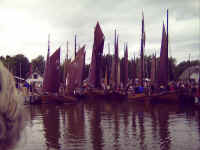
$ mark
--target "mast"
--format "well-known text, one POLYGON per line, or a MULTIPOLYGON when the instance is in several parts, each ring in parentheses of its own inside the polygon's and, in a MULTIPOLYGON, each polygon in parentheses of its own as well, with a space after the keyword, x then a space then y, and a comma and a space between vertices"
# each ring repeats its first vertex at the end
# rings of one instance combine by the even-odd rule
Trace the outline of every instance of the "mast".
POLYGON ((110 55, 110 43, 108 43, 108 55, 110 55))
POLYGON ((75 59, 76 55, 76 50, 77 44, 76 41, 77 43, 76 38, 77 35, 75 33, 75 43, 74 56, 75 59))
POLYGON ((69 61, 68 58, 68 41, 67 39, 66 48, 67 48, 66 51, 66 57, 64 63, 64 67, 63 76, 63 80, 65 83, 67 75, 67 71, 68 67, 67 69, 69 61))
POLYGON ((49 59, 50 51, 50 34, 48 34, 48 48, 47 59, 47 63, 49 63, 49 59))
POLYGON ((128 78, 128 44, 126 43, 125 47, 124 60, 124 66, 125 64, 124 69, 125 69, 124 76, 125 74, 124 81, 124 88, 126 89, 127 88, 128 78))
POLYGON ((111 69, 112 59, 110 55, 110 43, 108 43, 108 53, 106 61, 107 59, 107 85, 110 85, 111 69), (110 58, 111 58, 111 59, 110 60, 110 58))
POLYGON ((117 79, 118 81, 118 73, 119 75, 118 71, 118 67, 119 69, 118 64, 118 37, 116 33, 116 29, 115 31, 115 37, 114 46, 115 50, 114 59, 114 79, 115 87, 113 88, 117 89, 118 85, 117 79))
MULTIPOLYGON (((168 32, 168 8, 167 11, 167 35, 166 39, 167 37, 166 42, 167 42, 166 47, 166 52, 167 50, 166 54, 167 56, 165 57, 167 57, 166 61, 168 61, 166 63, 168 64, 166 65, 169 66, 168 53, 168 37, 169 39, 168 32)), ((167 84, 169 79, 168 78, 169 71, 168 71, 168 66, 167 69, 166 72, 167 70, 167 82, 166 80, 167 84)), ((171 63, 170 66, 170 74, 172 73, 171 68, 171 63)), ((170 75, 170 76, 171 76, 172 75, 170 75)))
POLYGON ((155 53, 155 82, 157 82, 157 65, 156 52, 155 53))
POLYGON ((50 68, 49 63, 49 59, 50 55, 49 57, 50 53, 50 34, 48 34, 48 44, 47 57, 45 65, 44 75, 43 88, 44 91, 47 91, 47 89, 49 86, 49 81, 48 83, 49 77, 49 66, 50 68))
POLYGON ((142 28, 141 43, 141 57, 140 62, 141 60, 141 67, 140 65, 141 69, 140 67, 141 71, 141 80, 140 78, 141 82, 141 86, 143 86, 144 71, 144 15, 142 11, 142 28))
POLYGON ((69 53, 68 49, 68 45, 69 43, 67 39, 67 47, 66 58, 68 61, 68 51, 69 53))

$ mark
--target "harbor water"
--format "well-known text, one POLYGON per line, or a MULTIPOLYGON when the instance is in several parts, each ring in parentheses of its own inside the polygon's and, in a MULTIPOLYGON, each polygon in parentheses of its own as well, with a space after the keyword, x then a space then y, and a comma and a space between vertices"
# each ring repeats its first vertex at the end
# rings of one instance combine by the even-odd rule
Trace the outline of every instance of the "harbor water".
POLYGON ((56 104, 32 105, 25 105, 29 119, 19 141, 14 150, 200 150, 200 110, 193 106, 183 106, 176 104, 153 104, 139 103, 127 101, 117 101, 89 100, 85 100, 74 104, 54 105, 56 104))

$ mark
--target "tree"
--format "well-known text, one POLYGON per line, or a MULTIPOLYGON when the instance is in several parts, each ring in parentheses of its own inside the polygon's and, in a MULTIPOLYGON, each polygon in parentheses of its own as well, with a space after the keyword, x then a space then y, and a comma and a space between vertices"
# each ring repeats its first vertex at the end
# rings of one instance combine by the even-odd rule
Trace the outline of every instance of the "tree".
POLYGON ((9 65, 10 66, 11 66, 12 71, 15 76, 20 76, 18 77, 26 78, 26 75, 29 71, 29 60, 22 54, 18 54, 18 55, 13 56, 15 57, 6 58, 8 59, 7 61, 9 65))
POLYGON ((33 71, 36 71, 42 75, 44 72, 45 64, 44 57, 41 55, 40 55, 34 59, 32 59, 31 64, 32 62, 33 71))

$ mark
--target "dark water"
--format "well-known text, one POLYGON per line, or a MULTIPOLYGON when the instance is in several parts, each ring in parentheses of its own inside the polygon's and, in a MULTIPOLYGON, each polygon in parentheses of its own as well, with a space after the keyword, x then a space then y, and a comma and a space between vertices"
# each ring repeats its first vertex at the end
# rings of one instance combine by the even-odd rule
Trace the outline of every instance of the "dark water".
POLYGON ((15 149, 18 150, 200 150, 200 110, 198 110, 194 107, 190 106, 185 107, 177 105, 162 104, 152 105, 141 103, 127 102, 129 101, 121 102, 91 101, 83 101, 76 104, 54 105, 26 106, 31 119, 29 120, 21 139, 15 149))

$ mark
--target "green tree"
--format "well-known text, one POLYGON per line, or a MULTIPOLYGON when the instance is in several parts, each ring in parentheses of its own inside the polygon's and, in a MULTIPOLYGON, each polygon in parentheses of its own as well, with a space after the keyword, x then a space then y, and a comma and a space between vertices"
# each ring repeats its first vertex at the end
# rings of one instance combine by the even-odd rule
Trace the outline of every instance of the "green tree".
POLYGON ((20 54, 16 55, 14 57, 6 58, 9 65, 10 66, 11 66, 12 71, 15 76, 20 76, 18 77, 26 78, 27 73, 29 72, 29 61, 23 54, 20 54))
POLYGON ((33 66, 32 70, 35 71, 36 71, 42 75, 44 72, 45 64, 44 57, 41 55, 40 55, 34 59, 33 58, 31 62, 32 64, 32 68, 33 66))

